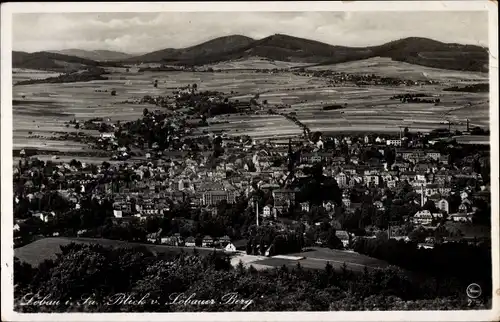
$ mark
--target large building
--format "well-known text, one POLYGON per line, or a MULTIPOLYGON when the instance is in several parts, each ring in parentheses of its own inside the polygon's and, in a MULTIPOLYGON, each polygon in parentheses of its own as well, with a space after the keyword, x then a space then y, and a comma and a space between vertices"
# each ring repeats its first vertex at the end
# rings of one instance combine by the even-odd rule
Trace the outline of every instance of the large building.
POLYGON ((205 206, 215 206, 219 204, 220 202, 225 201, 229 204, 231 204, 235 203, 236 197, 235 193, 232 191, 218 190, 214 190, 216 191, 208 191, 203 193, 202 198, 202 204, 205 206))
POLYGON ((392 145, 393 146, 401 146, 402 144, 402 140, 398 139, 395 139, 393 140, 390 139, 386 141, 386 144, 390 146, 392 145))
POLYGON ((335 176, 337 183, 340 188, 345 187, 347 184, 347 176, 342 172, 340 172, 336 177, 335 176))
POLYGON ((288 189, 281 189, 279 190, 274 190, 272 193, 274 201, 274 206, 276 210, 281 212, 286 209, 287 209, 295 203, 295 199, 296 191, 288 189))

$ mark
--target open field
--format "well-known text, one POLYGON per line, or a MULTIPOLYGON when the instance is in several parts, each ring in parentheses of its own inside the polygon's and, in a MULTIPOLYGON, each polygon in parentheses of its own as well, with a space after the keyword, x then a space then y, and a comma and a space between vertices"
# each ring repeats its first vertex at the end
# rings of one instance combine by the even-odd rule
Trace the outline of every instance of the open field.
POLYGON ((14 68, 12 69, 13 79, 13 83, 15 83, 21 81, 35 79, 45 79, 51 77, 56 77, 62 74, 60 73, 54 72, 29 69, 18 68, 14 68))
MULTIPOLYGON (((48 141, 42 137, 50 137, 54 131, 77 131, 64 123, 74 118, 82 120, 98 117, 113 120, 129 121, 139 118, 144 108, 157 108, 150 105, 128 104, 122 102, 147 95, 167 95, 177 88, 190 84, 197 83, 200 90, 215 90, 224 92, 234 100, 247 100, 259 92, 261 102, 267 99, 268 105, 257 115, 236 114, 221 116, 208 121, 228 121, 229 123, 214 124, 207 128, 200 128, 199 132, 224 130, 230 135, 248 135, 259 138, 294 136, 303 133, 299 127, 283 117, 267 115, 266 110, 274 104, 290 104, 291 108, 280 110, 281 113, 295 112, 298 119, 313 131, 332 132, 347 132, 366 131, 395 133, 399 131, 399 126, 409 127, 411 131, 429 131, 433 129, 447 127, 448 121, 453 122, 452 129, 465 130, 467 117, 472 126, 489 127, 489 93, 443 92, 444 88, 474 79, 484 81, 486 74, 440 70, 377 58, 368 60, 315 68, 322 69, 330 68, 351 73, 375 73, 385 76, 391 75, 406 78, 425 74, 430 78, 445 82, 445 84, 409 87, 369 86, 329 86, 324 78, 297 76, 291 73, 268 74, 245 70, 230 70, 219 73, 197 72, 139 72, 135 69, 128 72, 123 68, 110 68, 109 80, 78 83, 25 85, 13 87, 13 98, 16 102, 13 107, 14 129, 14 147, 41 147, 48 149, 80 150, 86 147, 74 142, 48 141), (404 104, 397 100, 389 100, 392 95, 410 92, 421 92, 440 97, 441 102, 437 107, 432 104, 404 104), (347 104, 344 109, 325 111, 322 107, 329 104, 347 104), (43 138, 29 138, 30 132, 43 138), (153 87, 154 80, 158 80, 158 88, 153 87), (109 94, 113 90, 117 91, 116 97, 109 94)), ((20 74, 13 74, 14 82, 20 80, 20 74)))
POLYGON ((325 65, 306 68, 310 70, 332 70, 338 72, 343 72, 355 74, 374 74, 386 77, 398 77, 413 80, 434 80, 442 82, 488 82, 489 78, 486 73, 474 72, 468 72, 445 70, 395 61, 389 58, 383 57, 374 57, 374 58, 331 65, 325 65))
MULTIPOLYGON (((188 253, 193 252, 194 247, 179 247, 160 245, 136 243, 115 240, 95 238, 77 238, 55 237, 50 237, 37 240, 29 244, 15 249, 13 255, 21 260, 35 266, 47 259, 56 259, 56 254, 60 253, 60 246, 64 246, 73 242, 78 243, 96 243, 103 246, 112 247, 138 247, 143 246, 154 253, 178 253, 182 250, 188 253)), ((209 254, 215 250, 212 248, 203 248, 197 247, 196 249, 199 254, 209 254)), ((217 248, 217 251, 224 251, 217 248)))
MULTIPOLYGON (((231 263, 234 267, 241 261, 247 268, 251 265, 258 270, 279 267, 283 265, 293 267, 299 262, 304 268, 315 269, 323 269, 328 261, 336 269, 340 269, 345 261, 348 269, 355 271, 362 271, 366 265, 369 268, 385 267, 389 266, 386 262, 355 253, 351 252, 326 249, 316 247, 313 250, 295 254, 289 256, 305 257, 304 259, 298 260, 249 255, 239 252, 231 253, 231 263)), ((78 238, 53 237, 40 239, 14 250, 14 255, 23 261, 35 267, 46 259, 55 259, 60 251, 60 246, 68 245, 72 242, 79 243, 97 243, 103 246, 119 247, 120 246, 133 247, 144 246, 149 250, 156 253, 178 253, 182 250, 188 253, 193 252, 194 248, 136 243, 131 243, 122 241, 94 238, 78 238)), ((212 248, 203 248, 197 247, 196 250, 201 254, 208 254, 215 250, 212 248)), ((224 251, 220 249, 216 250, 220 252, 224 251)))
POLYGON ((204 66, 205 68, 209 68, 225 70, 252 69, 273 69, 275 68, 280 69, 298 67, 309 65, 310 64, 300 63, 288 62, 272 60, 258 57, 252 57, 248 58, 221 62, 213 64, 209 64, 204 66))
POLYGON ((313 250, 299 253, 289 254, 290 256, 303 257, 305 259, 296 260, 280 258, 270 258, 254 262, 252 264, 274 266, 279 267, 283 265, 293 267, 300 263, 302 267, 313 269, 323 269, 328 262, 336 269, 339 269, 343 266, 344 262, 349 270, 358 271, 364 271, 365 266, 370 269, 375 268, 383 268, 388 266, 388 263, 383 261, 353 252, 314 247, 313 250))

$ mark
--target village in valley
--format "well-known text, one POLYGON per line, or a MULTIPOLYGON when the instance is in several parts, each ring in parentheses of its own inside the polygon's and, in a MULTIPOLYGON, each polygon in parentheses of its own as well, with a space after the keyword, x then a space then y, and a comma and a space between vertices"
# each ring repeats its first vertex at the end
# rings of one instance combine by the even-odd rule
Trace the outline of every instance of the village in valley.
POLYGON ((261 256, 284 255, 283 251, 272 246, 274 235, 300 234, 302 241, 291 252, 301 252, 303 247, 324 247, 353 250, 358 239, 382 238, 417 242, 419 247, 433 248, 436 243, 460 242, 479 243, 488 240, 488 227, 490 219, 489 156, 487 146, 459 144, 451 135, 467 135, 482 129, 467 127, 464 132, 451 133, 447 128, 426 133, 415 132, 406 126, 395 134, 360 133, 341 135, 313 132, 282 106, 273 107, 255 97, 247 103, 232 103, 220 93, 199 91, 195 83, 166 98, 145 97, 143 101, 163 102, 167 109, 144 109, 142 117, 134 122, 114 123, 99 118, 87 121, 71 120, 68 125, 77 129, 99 129, 98 137, 86 136, 89 145, 108 154, 110 162, 94 163, 79 162, 77 158, 61 163, 57 155, 44 162, 29 156, 29 149, 20 149, 14 172, 15 242, 20 245, 30 242, 38 236, 103 237, 129 241, 185 247, 218 248, 232 252, 239 250, 248 254, 261 256), (281 115, 302 128, 303 134, 295 137, 278 139, 257 139, 246 136, 229 136, 224 132, 213 133, 199 110, 203 108, 212 113, 238 112, 281 115), (178 111, 189 109, 189 104, 196 106, 199 111, 183 113, 178 111), (203 135, 192 135, 200 127, 210 132, 203 135))

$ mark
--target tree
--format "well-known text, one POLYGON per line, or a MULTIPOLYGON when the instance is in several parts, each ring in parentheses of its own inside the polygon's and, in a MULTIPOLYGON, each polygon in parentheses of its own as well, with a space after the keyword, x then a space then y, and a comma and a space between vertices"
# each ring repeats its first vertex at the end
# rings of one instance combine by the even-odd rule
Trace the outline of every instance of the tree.
POLYGON ((326 238, 326 242, 327 246, 331 249, 343 249, 343 245, 341 240, 336 236, 336 232, 334 228, 330 228, 328 231, 326 238))
POLYGON ((146 117, 149 113, 148 109, 146 108, 144 108, 143 111, 143 116, 146 117))
POLYGON ((436 209, 435 203, 431 200, 427 200, 423 206, 423 209, 426 210, 431 211, 429 212, 434 213, 438 212, 437 207, 436 209))

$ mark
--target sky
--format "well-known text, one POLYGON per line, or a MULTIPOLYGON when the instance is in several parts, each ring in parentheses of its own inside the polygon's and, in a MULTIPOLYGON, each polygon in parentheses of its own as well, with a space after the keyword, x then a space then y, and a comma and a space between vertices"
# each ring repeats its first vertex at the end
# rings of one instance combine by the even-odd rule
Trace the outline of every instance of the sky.
POLYGON ((258 39, 277 33, 315 40, 334 45, 353 46, 357 47, 376 45, 407 37, 425 37, 444 42, 488 46, 488 17, 486 12, 465 12, 435 11, 433 12, 196 12, 126 13, 16 13, 13 17, 13 50, 32 52, 46 50, 78 49, 91 50, 111 50, 129 53, 143 53, 168 48, 180 48, 198 44, 217 37, 238 34, 258 39))

